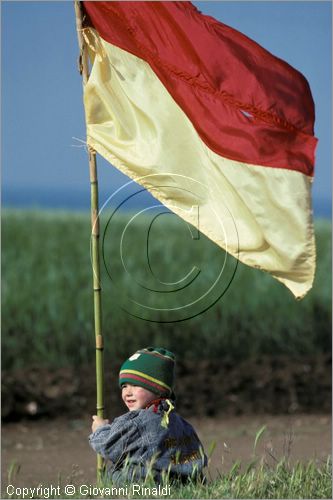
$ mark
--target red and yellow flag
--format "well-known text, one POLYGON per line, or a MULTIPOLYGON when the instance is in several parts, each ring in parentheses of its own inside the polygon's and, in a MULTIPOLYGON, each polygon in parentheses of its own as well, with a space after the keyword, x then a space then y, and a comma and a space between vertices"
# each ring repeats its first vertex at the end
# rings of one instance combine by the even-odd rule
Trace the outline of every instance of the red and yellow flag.
POLYGON ((299 72, 242 34, 210 17, 203 15, 189 2, 114 2, 84 2, 87 26, 84 31, 92 63, 91 73, 84 92, 88 144, 124 173, 143 186, 165 205, 245 264, 267 271, 289 288, 296 297, 302 298, 312 286, 315 268, 315 249, 311 202, 311 190, 316 142, 314 135, 314 106, 308 82, 299 72))

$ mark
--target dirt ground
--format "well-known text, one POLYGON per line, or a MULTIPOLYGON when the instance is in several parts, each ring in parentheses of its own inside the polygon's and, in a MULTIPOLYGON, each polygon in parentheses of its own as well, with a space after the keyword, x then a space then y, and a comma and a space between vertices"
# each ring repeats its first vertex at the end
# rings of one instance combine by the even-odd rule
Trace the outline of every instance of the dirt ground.
MULTIPOLYGON (((183 361, 178 363, 175 388, 177 409, 184 418, 192 417, 194 411, 196 416, 218 418, 219 415, 300 414, 331 413, 331 373, 331 353, 318 355, 294 357, 282 356, 265 356, 237 361, 228 358, 213 360, 183 361)), ((29 416, 56 418, 60 415, 66 415, 75 418, 95 410, 96 400, 95 368, 94 364, 78 368, 72 367, 53 369, 38 367, 32 367, 14 371, 2 371, 2 419, 9 422, 18 421, 29 416)), ((114 417, 124 410, 117 390, 109 390, 105 395, 106 413, 114 417)), ((117 388, 120 365, 110 365, 105 371, 105 380, 108 387, 117 388)))
MULTIPOLYGON (((239 416, 220 418, 204 418, 188 419, 195 427, 208 454, 213 442, 217 443, 210 462, 208 476, 216 478, 217 472, 227 472, 235 461, 239 460, 246 464, 256 457, 271 465, 285 456, 292 462, 299 460, 304 461, 315 460, 319 462, 327 459, 331 452, 331 415, 308 415, 274 416, 264 415, 255 417, 239 416), (254 455, 254 442, 256 434, 265 424, 266 429, 259 441, 254 455)), ((70 482, 76 484, 95 484, 96 456, 89 447, 87 437, 90 431, 90 415, 85 418, 68 420, 63 418, 7 423, 2 426, 2 489, 3 493, 8 483, 20 488, 41 485, 64 485, 70 482)))

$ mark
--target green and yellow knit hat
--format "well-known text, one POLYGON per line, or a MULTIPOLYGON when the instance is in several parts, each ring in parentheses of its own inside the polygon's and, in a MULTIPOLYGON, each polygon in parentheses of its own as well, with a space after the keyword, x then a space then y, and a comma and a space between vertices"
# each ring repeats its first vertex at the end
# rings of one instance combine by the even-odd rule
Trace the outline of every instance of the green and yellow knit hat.
POLYGON ((126 383, 142 387, 160 396, 173 397, 173 392, 175 357, 173 353, 163 348, 152 347, 148 347, 137 351, 129 359, 125 361, 121 367, 119 375, 119 385, 121 386, 126 383))

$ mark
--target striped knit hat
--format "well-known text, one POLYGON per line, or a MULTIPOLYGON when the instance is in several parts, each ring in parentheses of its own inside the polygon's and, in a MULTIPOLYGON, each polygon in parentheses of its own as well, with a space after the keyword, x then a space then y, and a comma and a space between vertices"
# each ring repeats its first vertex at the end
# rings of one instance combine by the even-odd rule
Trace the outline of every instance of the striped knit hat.
POLYGON ((129 359, 125 361, 121 367, 119 375, 119 385, 121 386, 126 383, 142 387, 160 396, 173 397, 174 368, 175 364, 175 357, 173 353, 163 348, 152 347, 148 347, 137 351, 129 359))

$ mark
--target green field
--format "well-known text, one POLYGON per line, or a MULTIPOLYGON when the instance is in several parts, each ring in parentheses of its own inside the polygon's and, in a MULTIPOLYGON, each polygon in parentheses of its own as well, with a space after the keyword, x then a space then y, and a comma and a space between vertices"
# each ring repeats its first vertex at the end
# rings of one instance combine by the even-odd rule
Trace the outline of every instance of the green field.
MULTIPOLYGON (((331 227, 330 221, 316 220, 317 258, 317 269, 314 287, 302 301, 296 301, 286 288, 266 274, 239 264, 206 238, 192 239, 188 229, 182 221, 173 216, 159 217, 150 228, 151 219, 138 217, 126 228, 131 218, 127 215, 120 215, 111 219, 105 215, 102 221, 102 241, 104 252, 102 263, 103 319, 106 353, 108 359, 123 359, 143 345, 162 345, 189 359, 212 359, 227 356, 238 359, 265 354, 305 355, 326 352, 331 349, 331 227), (146 236, 149 230, 149 249, 146 236), (178 283, 190 285, 183 288, 178 283), (176 322, 166 323, 171 318, 176 322), (136 318, 142 315, 146 320, 136 318)), ((54 366, 78 365, 93 361, 94 352, 92 272, 90 258, 90 218, 88 214, 9 211, 4 210, 2 218, 2 365, 5 370, 35 365, 54 366)))
MULTIPOLYGON (((228 473, 222 474, 219 479, 212 481, 208 480, 206 485, 198 484, 192 484, 181 486, 171 485, 169 490, 165 489, 169 494, 162 496, 158 494, 157 487, 148 480, 143 486, 136 484, 129 484, 122 488, 106 483, 98 487, 86 484, 82 480, 78 483, 70 477, 70 482, 75 488, 75 496, 66 495, 64 485, 60 480, 59 485, 59 490, 55 491, 56 485, 52 491, 46 488, 40 489, 28 489, 23 493, 18 490, 15 498, 162 498, 185 499, 209 499, 228 498, 237 499, 242 498, 271 499, 304 499, 311 498, 328 499, 332 498, 332 477, 331 473, 332 465, 330 459, 319 465, 312 462, 305 464, 298 463, 291 467, 285 462, 279 462, 273 469, 262 464, 258 466, 250 466, 244 471, 240 471, 240 464, 236 463, 228 473)), ((15 478, 11 477, 7 484, 15 484, 15 478)), ((4 490, 2 498, 10 498, 4 490)), ((9 494, 14 490, 10 489, 9 494)))

